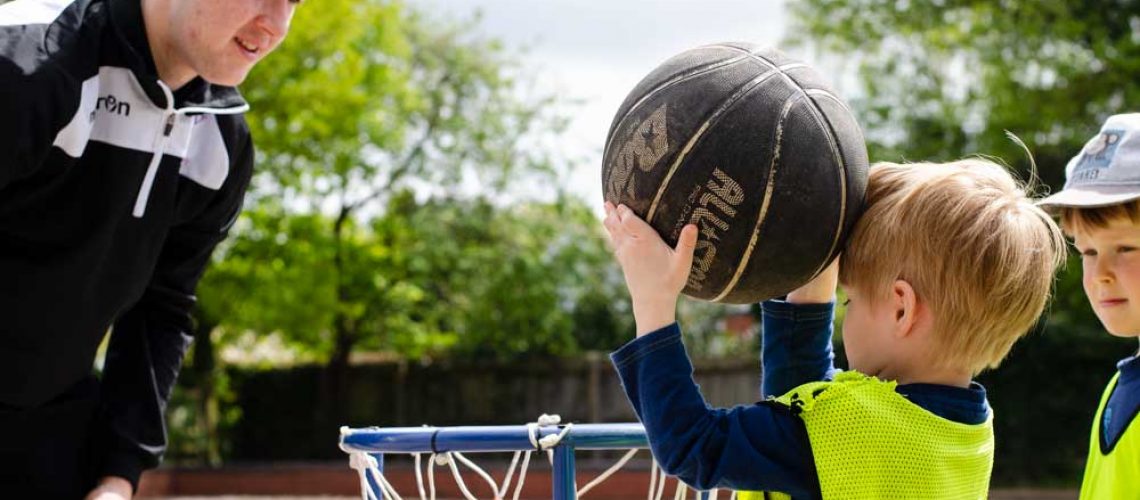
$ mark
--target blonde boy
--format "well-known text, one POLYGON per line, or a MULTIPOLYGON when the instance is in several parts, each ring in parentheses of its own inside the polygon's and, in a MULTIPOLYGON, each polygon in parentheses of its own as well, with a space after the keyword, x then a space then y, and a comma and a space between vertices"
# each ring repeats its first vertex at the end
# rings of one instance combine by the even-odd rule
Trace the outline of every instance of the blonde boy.
MULTIPOLYGON (((1062 191, 1041 201, 1042 206, 1060 214, 1062 226, 1082 256, 1083 286, 1095 313, 1110 334, 1123 337, 1140 337, 1140 113, 1110 116, 1101 130, 1066 167, 1066 184, 1062 191)), ((1092 427, 1089 451, 1080 497, 1084 499, 1109 499, 1136 498, 1140 493, 1140 424, 1135 423, 1140 407, 1140 357, 1133 356, 1118 362, 1118 372, 1112 377, 1103 393, 1092 427)))
POLYGON ((607 206, 606 225, 631 294, 638 337, 611 355, 629 398, 646 429, 653 452, 667 472, 696 487, 772 491, 798 498, 985 498, 993 460, 992 416, 982 387, 971 378, 983 368, 996 366, 1014 342, 1030 328, 1041 312, 1064 249, 1062 234, 1046 213, 1034 206, 1004 168, 983 160, 966 160, 945 164, 877 164, 870 171, 865 211, 849 239, 841 267, 834 263, 813 280, 784 299, 764 302, 764 402, 730 409, 709 409, 696 386, 675 319, 675 303, 688 275, 698 232, 686 227, 676 248, 668 248, 655 232, 627 208, 607 206), (849 300, 844 321, 844 344, 852 371, 841 374, 834 369, 830 342, 835 288, 841 280, 849 300))

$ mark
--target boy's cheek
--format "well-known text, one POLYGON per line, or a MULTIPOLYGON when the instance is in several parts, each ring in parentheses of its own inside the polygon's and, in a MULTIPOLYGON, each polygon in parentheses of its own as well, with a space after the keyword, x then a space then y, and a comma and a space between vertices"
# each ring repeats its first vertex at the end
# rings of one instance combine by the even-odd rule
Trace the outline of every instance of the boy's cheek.
POLYGON ((1097 295, 1097 284, 1095 279, 1087 266, 1083 269, 1082 280, 1082 287, 1089 302, 1095 306, 1095 302, 1097 295))

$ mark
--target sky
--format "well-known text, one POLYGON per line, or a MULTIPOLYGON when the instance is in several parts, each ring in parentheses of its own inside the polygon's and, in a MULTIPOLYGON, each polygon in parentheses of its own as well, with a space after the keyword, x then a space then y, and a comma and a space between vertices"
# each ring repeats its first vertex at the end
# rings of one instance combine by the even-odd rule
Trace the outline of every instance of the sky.
POLYGON ((482 34, 502 40, 510 48, 526 48, 521 59, 543 89, 582 103, 569 109, 572 121, 562 143, 568 156, 585 158, 566 181, 570 190, 600 210, 602 201, 600 171, 602 149, 613 115, 628 92, 655 67, 670 57, 691 48, 715 42, 744 41, 774 47, 783 35, 786 14, 781 0, 410 0, 410 4, 435 15, 464 19, 480 10, 482 34))

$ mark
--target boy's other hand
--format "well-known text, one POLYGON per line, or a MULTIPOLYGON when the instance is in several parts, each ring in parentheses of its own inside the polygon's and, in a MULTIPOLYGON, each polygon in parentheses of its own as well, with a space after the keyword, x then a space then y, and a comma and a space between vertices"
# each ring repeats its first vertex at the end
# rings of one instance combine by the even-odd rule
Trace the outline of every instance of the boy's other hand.
POLYGON ((91 491, 86 498, 86 500, 131 500, 133 490, 130 482, 123 478, 114 476, 107 476, 102 478, 98 486, 91 491))
POLYGON ((612 243, 615 255, 622 269, 631 297, 638 337, 674 323, 676 315, 676 302, 688 279, 697 240, 697 227, 691 224, 685 226, 680 235, 676 248, 670 248, 653 228, 624 205, 616 206, 606 201, 605 208, 606 216, 604 223, 612 243))
POLYGON ((833 301, 838 283, 839 258, 835 258, 833 262, 811 281, 788 294, 786 298, 786 302, 797 304, 823 304, 833 301))

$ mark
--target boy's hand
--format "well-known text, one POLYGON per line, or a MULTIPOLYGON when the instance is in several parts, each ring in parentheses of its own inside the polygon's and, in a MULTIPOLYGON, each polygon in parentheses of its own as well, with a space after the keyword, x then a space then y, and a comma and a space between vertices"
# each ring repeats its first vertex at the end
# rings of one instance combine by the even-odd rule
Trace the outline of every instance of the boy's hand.
POLYGON ((835 258, 833 262, 811 281, 788 294, 786 298, 786 302, 797 304, 824 304, 834 300, 836 288, 838 284, 839 258, 835 258))
POLYGON ((86 500, 131 500, 133 491, 131 484, 125 479, 114 476, 107 476, 102 478, 98 486, 91 491, 86 498, 86 500))
POLYGON ((622 269, 631 296, 638 337, 674 323, 676 315, 676 302, 688 279, 697 240, 697 227, 691 224, 684 226, 675 249, 671 249, 661 238, 654 229, 624 205, 614 207, 609 201, 605 205, 606 216, 604 223, 613 245, 616 257, 622 269))

